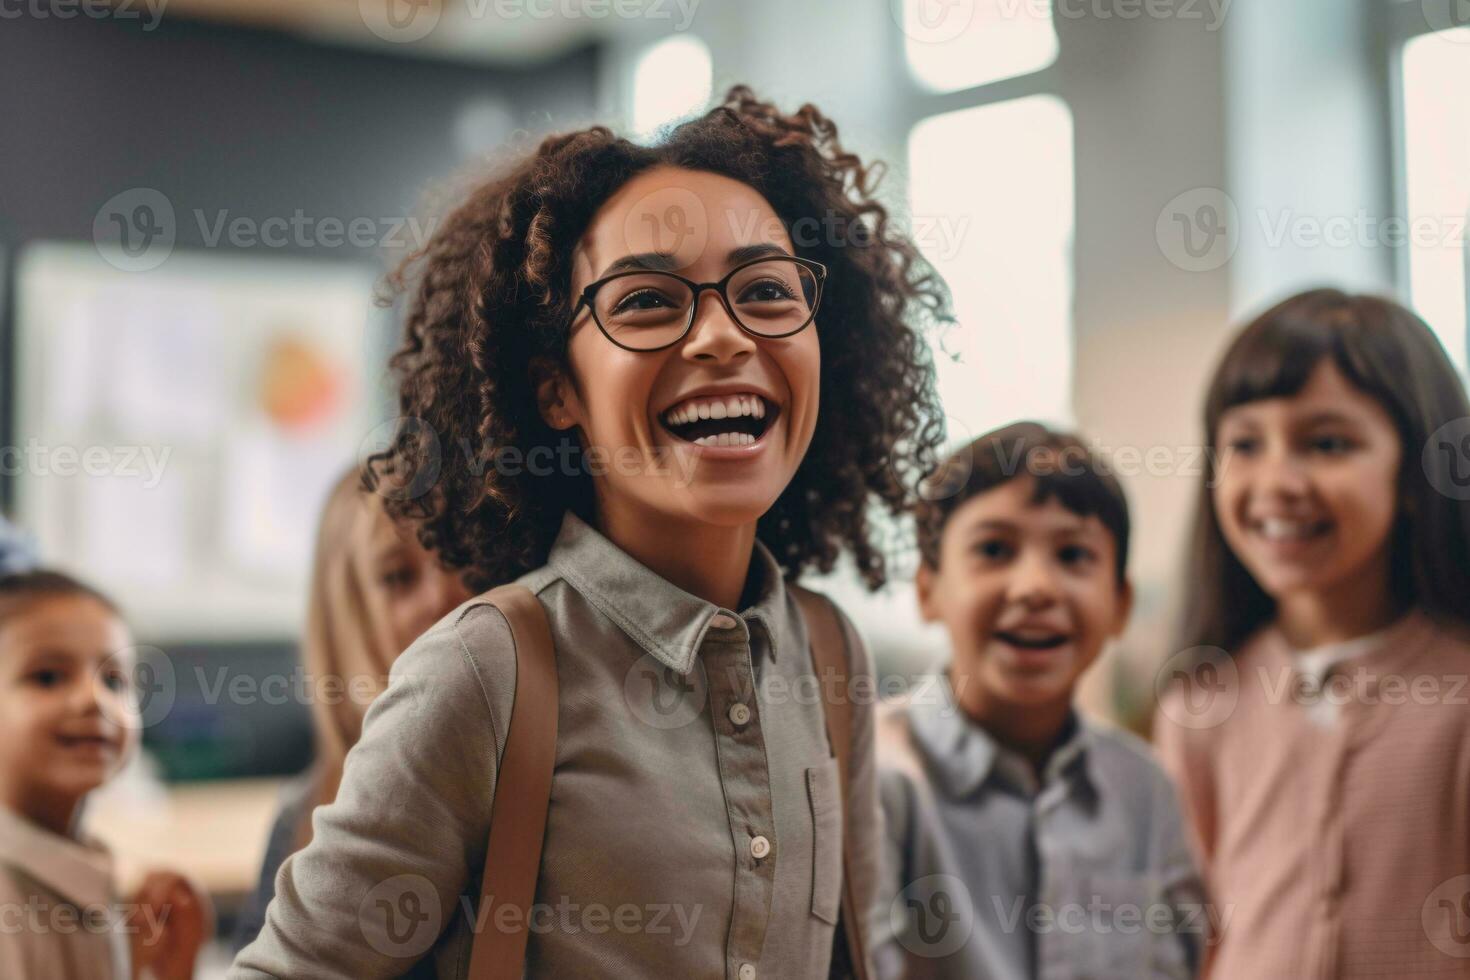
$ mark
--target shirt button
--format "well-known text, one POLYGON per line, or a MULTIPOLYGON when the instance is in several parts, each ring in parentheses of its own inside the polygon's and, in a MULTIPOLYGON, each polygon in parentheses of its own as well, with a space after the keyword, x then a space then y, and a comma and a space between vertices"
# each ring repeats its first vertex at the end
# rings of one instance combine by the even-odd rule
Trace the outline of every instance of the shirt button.
POLYGON ((750 709, 746 704, 737 702, 730 707, 728 713, 728 717, 733 724, 738 727, 746 725, 750 721, 751 715, 750 709))
POLYGON ((737 621, 732 617, 721 613, 715 615, 710 622, 711 626, 718 629, 732 629, 737 625, 737 621))
POLYGON ((761 859, 765 857, 769 854, 771 849, 769 840, 765 836, 757 835, 751 841, 750 848, 752 856, 757 859, 761 859))
POLYGON ((755 980, 756 974, 756 969, 754 965, 750 963, 744 963, 739 967, 738 974, 739 980, 755 980))

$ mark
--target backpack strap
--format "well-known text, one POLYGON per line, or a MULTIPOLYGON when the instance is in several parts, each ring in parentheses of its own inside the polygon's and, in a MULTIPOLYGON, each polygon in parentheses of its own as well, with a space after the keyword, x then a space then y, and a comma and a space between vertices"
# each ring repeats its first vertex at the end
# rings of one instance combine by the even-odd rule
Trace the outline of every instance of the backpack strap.
POLYGON ((831 600, 818 593, 796 586, 791 586, 810 635, 813 667, 822 692, 827 732, 838 766, 844 828, 843 851, 842 927, 838 933, 845 933, 846 963, 840 963, 834 949, 834 976, 850 976, 856 980, 868 980, 862 909, 859 905, 853 883, 853 839, 848 827, 849 776, 852 739, 852 701, 850 695, 851 658, 845 629, 831 600))
MULTIPOLYGON (((530 910, 534 900, 549 803, 557 737, 558 685, 554 647, 544 609, 530 589, 512 583, 489 591, 484 600, 501 611, 510 626, 515 649, 516 679, 511 719, 497 777, 478 911, 481 922, 494 922, 500 905, 517 908, 516 929, 486 927, 474 938, 468 980, 519 980, 523 975, 530 910)), ((848 821, 848 783, 852 726, 848 682, 851 664, 846 634, 833 604, 821 594, 791 586, 811 637, 813 666, 819 681, 830 677, 837 683, 821 683, 827 732, 838 766, 844 828, 848 821)), ((852 836, 845 831, 843 853, 842 934, 846 965, 837 974, 868 980, 862 921, 852 879, 852 836)))
POLYGON ((558 682, 554 647, 545 610, 534 594, 523 585, 511 584, 492 589, 484 599, 501 611, 509 625, 515 650, 515 688, 511 717, 497 777, 478 910, 479 920, 487 925, 474 937, 468 980, 520 980, 523 974, 531 906, 534 901, 548 811, 558 727, 558 682), (517 910, 514 929, 495 927, 500 908, 509 905, 517 910))

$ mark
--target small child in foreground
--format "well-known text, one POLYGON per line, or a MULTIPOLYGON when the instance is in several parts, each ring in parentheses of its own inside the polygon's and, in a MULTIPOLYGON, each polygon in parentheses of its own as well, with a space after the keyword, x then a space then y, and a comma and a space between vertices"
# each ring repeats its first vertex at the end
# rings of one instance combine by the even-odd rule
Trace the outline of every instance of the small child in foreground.
POLYGON ((0 575, 0 912, 0 977, 33 980, 189 980, 212 917, 207 900, 185 879, 173 873, 152 872, 127 904, 120 902, 114 890, 111 859, 103 847, 78 830, 84 798, 118 773, 136 747, 139 724, 132 686, 132 639, 115 606, 101 594, 67 576, 47 570, 0 575))
POLYGON ((881 976, 919 978, 1188 977, 1195 976, 1209 932, 1208 911, 1173 788, 1140 739, 1082 718, 1072 704, 1078 678, 1127 623, 1133 596, 1126 572, 1130 517, 1121 488, 1075 437, 1020 422, 981 437, 941 464, 917 513, 921 562, 916 581, 922 615, 947 627, 953 654, 947 669, 882 710, 878 726, 880 785, 888 832, 887 933, 877 956, 881 976))

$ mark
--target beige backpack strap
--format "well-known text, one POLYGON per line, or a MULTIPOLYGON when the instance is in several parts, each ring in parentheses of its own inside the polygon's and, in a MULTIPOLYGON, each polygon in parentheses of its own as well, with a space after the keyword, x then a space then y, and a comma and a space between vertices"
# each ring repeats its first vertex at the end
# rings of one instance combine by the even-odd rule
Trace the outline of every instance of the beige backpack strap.
POLYGON ((853 885, 852 836, 847 827, 850 759, 852 740, 852 702, 849 685, 851 661, 846 635, 835 607, 827 597, 794 585, 792 589, 806 623, 811 642, 813 667, 822 692, 827 731, 838 765, 844 827, 842 913, 842 922, 847 944, 847 968, 854 980, 868 980, 863 909, 859 908, 853 885))
POLYGON ((520 980, 523 974, 531 906, 534 901, 547 816, 556 749, 558 716, 558 684, 554 646, 544 608, 529 588, 513 584, 492 589, 485 598, 505 616, 512 633, 516 662, 514 698, 508 732, 498 771, 478 911, 483 926, 474 938, 468 980, 520 980), (507 905, 517 909, 513 929, 497 927, 499 910, 507 905))

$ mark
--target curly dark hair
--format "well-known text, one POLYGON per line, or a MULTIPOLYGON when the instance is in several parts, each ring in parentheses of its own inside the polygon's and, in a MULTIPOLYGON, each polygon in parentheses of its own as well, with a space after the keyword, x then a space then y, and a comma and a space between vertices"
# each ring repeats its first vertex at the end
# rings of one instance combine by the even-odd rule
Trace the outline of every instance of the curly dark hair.
POLYGON ((399 384, 400 427, 388 449, 369 458, 365 486, 383 492, 390 515, 417 523, 420 541, 479 589, 509 581, 544 563, 567 508, 591 520, 591 478, 562 472, 538 476, 489 463, 498 452, 557 446, 570 437, 547 427, 538 410, 531 364, 540 357, 567 368, 573 250, 602 204, 635 175, 660 165, 711 172, 743 182, 762 194, 788 229, 818 221, 845 231, 795 243, 799 254, 824 263, 829 271, 817 328, 823 340, 818 421, 811 445, 790 484, 758 523, 757 534, 792 578, 809 568, 829 571, 845 545, 870 589, 886 582, 886 559, 868 515, 871 496, 896 516, 910 509, 919 477, 932 468, 945 435, 929 350, 919 327, 953 323, 947 288, 872 194, 883 165, 866 165, 838 142, 837 127, 810 103, 788 115, 738 85, 710 112, 670 129, 652 146, 637 145, 600 126, 545 138, 536 150, 480 184, 438 225, 430 241, 389 276, 390 287, 409 296, 404 342, 389 362, 399 384))

